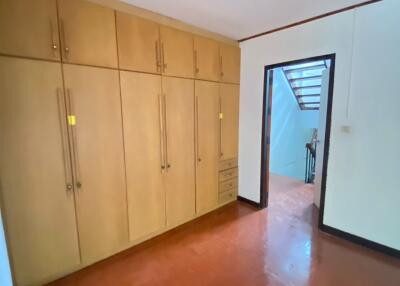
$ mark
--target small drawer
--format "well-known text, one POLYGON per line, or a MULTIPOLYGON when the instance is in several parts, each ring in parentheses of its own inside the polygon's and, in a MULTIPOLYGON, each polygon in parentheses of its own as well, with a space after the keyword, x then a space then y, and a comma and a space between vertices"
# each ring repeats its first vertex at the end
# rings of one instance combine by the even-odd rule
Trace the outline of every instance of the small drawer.
POLYGON ((225 203, 231 201, 236 200, 237 195, 236 189, 232 189, 234 190, 227 191, 219 194, 219 204, 225 203))
POLYGON ((224 170, 232 168, 237 167, 238 163, 237 165, 237 158, 233 158, 235 159, 231 159, 222 161, 219 162, 219 170, 224 170))
POLYGON ((238 169, 236 168, 231 168, 233 169, 224 170, 226 171, 221 171, 219 174, 219 181, 222 182, 231 179, 236 178, 238 175, 238 169))
POLYGON ((228 180, 220 183, 219 188, 219 192, 221 193, 227 191, 231 189, 237 189, 237 182, 238 182, 237 178, 233 178, 235 179, 228 180))

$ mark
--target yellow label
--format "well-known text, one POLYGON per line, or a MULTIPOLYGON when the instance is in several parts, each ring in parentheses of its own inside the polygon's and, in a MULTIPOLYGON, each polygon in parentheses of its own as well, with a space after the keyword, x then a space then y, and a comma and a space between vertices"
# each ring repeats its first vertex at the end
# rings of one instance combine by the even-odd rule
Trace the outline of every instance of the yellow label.
POLYGON ((68 115, 68 124, 71 126, 75 126, 76 124, 76 116, 74 115, 68 115))
POLYGON ((224 116, 223 113, 219 113, 219 119, 223 119, 224 116))

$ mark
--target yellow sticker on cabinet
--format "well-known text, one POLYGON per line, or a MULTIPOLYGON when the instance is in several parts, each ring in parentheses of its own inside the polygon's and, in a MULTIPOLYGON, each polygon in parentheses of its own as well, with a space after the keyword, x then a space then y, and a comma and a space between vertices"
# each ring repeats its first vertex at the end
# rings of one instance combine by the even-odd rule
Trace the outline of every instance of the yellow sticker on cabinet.
POLYGON ((223 113, 219 113, 219 119, 223 119, 224 116, 223 113))
POLYGON ((76 116, 74 115, 68 115, 68 124, 71 126, 75 126, 76 124, 76 116))

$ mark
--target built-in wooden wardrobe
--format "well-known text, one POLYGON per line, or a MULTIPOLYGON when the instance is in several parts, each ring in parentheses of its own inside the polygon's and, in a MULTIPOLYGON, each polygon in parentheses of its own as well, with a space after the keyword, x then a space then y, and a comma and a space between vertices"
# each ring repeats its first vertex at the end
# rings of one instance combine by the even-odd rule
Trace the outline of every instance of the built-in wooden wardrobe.
POLYGON ((195 34, 84 0, 0 0, 0 175, 1 209, 3 214, 15 285, 40 285, 82 268, 166 231, 236 199, 237 191, 237 173, 240 51, 237 45, 195 34))

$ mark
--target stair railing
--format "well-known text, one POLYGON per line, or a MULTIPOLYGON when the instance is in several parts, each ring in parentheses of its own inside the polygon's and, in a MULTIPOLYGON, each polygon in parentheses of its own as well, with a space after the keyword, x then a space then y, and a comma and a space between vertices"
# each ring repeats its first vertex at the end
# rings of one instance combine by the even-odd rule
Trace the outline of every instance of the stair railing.
POLYGON ((314 183, 315 175, 316 152, 316 143, 307 143, 305 147, 306 147, 306 159, 305 178, 305 183, 314 183))

